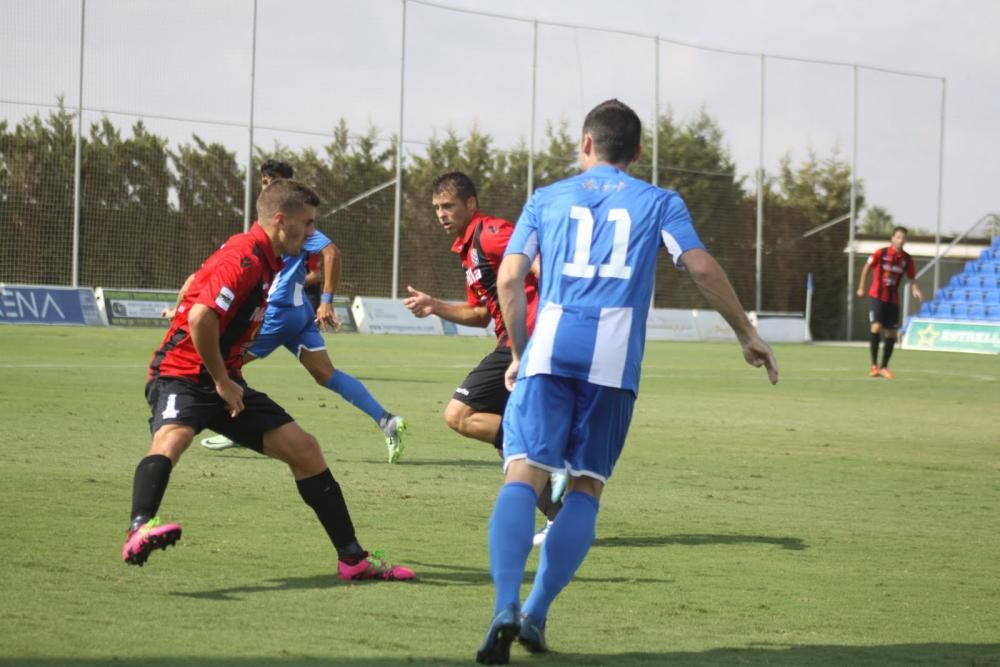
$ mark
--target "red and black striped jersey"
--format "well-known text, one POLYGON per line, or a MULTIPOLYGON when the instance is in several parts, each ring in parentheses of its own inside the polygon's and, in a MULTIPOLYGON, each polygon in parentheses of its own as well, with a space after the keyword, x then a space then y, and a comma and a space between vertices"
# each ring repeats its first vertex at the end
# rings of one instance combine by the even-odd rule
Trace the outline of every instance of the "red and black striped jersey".
MULTIPOLYGON (((459 256, 465 272, 468 304, 472 306, 485 305, 493 319, 499 346, 510 347, 510 342, 502 316, 496 288, 498 269, 514 228, 512 223, 503 219, 486 216, 476 210, 462 237, 456 239, 451 250, 459 256)), ((527 302, 526 321, 529 335, 533 330, 538 298, 536 277, 530 272, 525 282, 527 302)))
POLYGON ((267 303, 268 290, 282 264, 273 251, 270 239, 256 222, 248 232, 234 235, 201 265, 187 291, 159 348, 155 351, 150 364, 149 380, 159 377, 180 377, 202 382, 213 382, 190 336, 188 318, 192 305, 201 304, 214 310, 219 316, 220 348, 230 377, 241 378, 244 351, 256 335, 263 321, 267 303))
POLYGON ((891 245, 876 250, 867 260, 868 266, 872 268, 873 272, 872 282, 869 291, 869 296, 886 302, 899 304, 898 289, 905 274, 912 281, 915 276, 915 265, 911 256, 903 250, 898 250, 891 245))

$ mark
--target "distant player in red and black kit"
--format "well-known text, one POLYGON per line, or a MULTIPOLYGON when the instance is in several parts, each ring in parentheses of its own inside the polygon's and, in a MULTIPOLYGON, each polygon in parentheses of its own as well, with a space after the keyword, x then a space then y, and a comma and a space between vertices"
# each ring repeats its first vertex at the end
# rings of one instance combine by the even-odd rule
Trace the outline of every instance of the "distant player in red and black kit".
POLYGON ((910 281, 911 294, 919 301, 924 297, 915 280, 915 264, 911 256, 902 249, 907 237, 907 228, 899 226, 893 229, 890 246, 879 248, 870 256, 862 270, 857 291, 859 297, 864 297, 864 287, 869 270, 873 272, 872 281, 868 292, 870 304, 869 318, 871 325, 870 353, 871 361, 870 376, 892 379, 893 375, 888 366, 897 336, 897 332, 900 321, 899 302, 899 287, 905 275, 910 281), (878 363, 878 352, 881 334, 885 339, 881 366, 878 363))
MULTIPOLYGON (((496 273, 514 228, 511 222, 483 214, 478 208, 478 197, 475 185, 467 175, 461 172, 450 172, 439 176, 432 184, 431 191, 434 211, 444 231, 456 237, 451 250, 458 255, 465 273, 467 297, 466 303, 448 303, 408 286, 409 297, 404 300, 405 306, 419 318, 435 315, 458 324, 475 327, 486 327, 492 320, 497 338, 497 347, 483 359, 456 390, 445 410, 444 419, 450 427, 464 436, 493 444, 500 451, 503 445, 502 417, 509 395, 504 382, 504 374, 512 359, 509 337, 502 316, 496 290, 496 273)), ((525 283, 528 332, 532 330, 537 304, 537 274, 529 274, 525 283)), ((551 493, 539 495, 539 508, 550 520, 558 510, 558 504, 544 504, 542 500, 551 498, 551 493)))
POLYGON ((135 469, 130 527, 122 552, 125 563, 142 565, 153 550, 174 544, 181 536, 181 527, 174 523, 164 524, 155 518, 173 469, 198 432, 208 427, 240 444, 288 464, 302 499, 314 510, 338 553, 338 576, 342 579, 413 579, 414 573, 406 567, 393 566, 364 550, 358 541, 341 489, 328 467, 316 438, 302 430, 285 410, 266 395, 249 388, 242 376, 244 353, 263 323, 269 289, 282 266, 282 255, 296 256, 301 252, 308 236, 313 233, 319 197, 310 187, 293 180, 277 180, 263 190, 257 200, 258 222, 247 232, 233 236, 195 273, 162 343, 152 358, 146 392, 151 411, 152 446, 135 469))

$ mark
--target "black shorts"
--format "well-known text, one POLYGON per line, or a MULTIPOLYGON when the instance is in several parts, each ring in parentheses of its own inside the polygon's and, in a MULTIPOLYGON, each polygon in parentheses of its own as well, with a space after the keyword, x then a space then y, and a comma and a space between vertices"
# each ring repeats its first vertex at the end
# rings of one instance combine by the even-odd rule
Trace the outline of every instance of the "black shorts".
POLYGON ((871 323, 878 323, 885 329, 894 329, 898 328, 899 322, 899 305, 894 303, 886 302, 874 297, 869 297, 870 304, 869 319, 871 323))
POLYGON ((235 419, 229 416, 228 409, 213 387, 178 378, 156 378, 146 385, 146 397, 152 411, 149 422, 152 435, 164 424, 180 424, 192 427, 196 434, 207 427, 243 446, 259 452, 263 452, 263 434, 293 421, 292 417, 279 405, 263 393, 255 391, 241 381, 237 381, 244 389, 243 401, 244 409, 235 419))
POLYGON ((479 412, 502 415, 510 394, 504 383, 504 375, 512 360, 512 350, 507 347, 499 347, 481 360, 479 364, 465 379, 452 397, 479 412))

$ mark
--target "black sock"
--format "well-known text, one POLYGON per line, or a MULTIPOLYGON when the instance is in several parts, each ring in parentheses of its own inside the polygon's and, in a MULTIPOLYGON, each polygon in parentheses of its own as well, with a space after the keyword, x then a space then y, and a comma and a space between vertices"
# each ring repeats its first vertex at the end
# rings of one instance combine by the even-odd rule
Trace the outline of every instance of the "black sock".
POLYGON ((551 499, 552 489, 551 480, 548 480, 545 486, 536 499, 536 508, 545 515, 548 520, 553 520, 563 506, 561 497, 557 502, 553 503, 551 499))
POLYGON ((172 468, 172 462, 168 457, 161 455, 150 455, 143 458, 136 467, 133 484, 130 530, 134 530, 156 515, 163 498, 169 479, 172 468))
POLYGON ((886 337, 883 348, 883 355, 882 368, 888 368, 889 360, 894 349, 895 339, 886 337))
POLYGON ((340 487, 328 468, 321 473, 312 477, 296 481, 299 493, 306 504, 310 506, 315 512, 342 560, 359 559, 367 555, 356 540, 355 530, 344 498, 340 487))
POLYGON ((872 333, 870 340, 870 348, 871 362, 873 366, 877 366, 878 360, 878 351, 880 339, 880 333, 872 333))

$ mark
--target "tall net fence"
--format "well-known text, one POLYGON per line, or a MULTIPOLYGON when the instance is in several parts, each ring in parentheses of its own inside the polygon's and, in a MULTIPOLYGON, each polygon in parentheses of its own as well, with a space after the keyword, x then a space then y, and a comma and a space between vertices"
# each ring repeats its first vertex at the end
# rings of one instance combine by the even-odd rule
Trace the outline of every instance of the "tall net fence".
MULTIPOLYGON (((941 80, 840 64, 818 63, 676 43, 651 35, 457 10, 421 0, 375 3, 344 0, 326 3, 238 0, 135 3, 117 0, 7 0, 0 8, 0 282, 174 289, 225 239, 244 228, 259 188, 256 170, 265 158, 285 159, 322 195, 318 226, 343 250, 342 295, 404 295, 408 284, 447 299, 464 298, 462 273, 430 205, 430 182, 443 171, 465 170, 479 185, 481 209, 515 221, 530 190, 575 173, 580 122, 588 109, 605 98, 618 97, 637 110, 645 126, 642 155, 632 173, 682 193, 705 243, 727 270, 744 305, 761 311, 800 312, 805 309, 807 273, 815 277, 813 334, 819 338, 840 338, 851 313, 848 243, 852 172, 857 178, 856 220, 867 207, 886 207, 900 223, 929 231, 936 223, 941 80), (396 161, 402 135, 399 243, 395 247, 396 161), (77 116, 83 125, 77 172, 77 116), (846 215, 849 220, 808 233, 846 215)), ((702 296, 662 258, 654 299, 657 307, 702 307, 702 296)))

